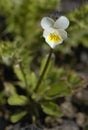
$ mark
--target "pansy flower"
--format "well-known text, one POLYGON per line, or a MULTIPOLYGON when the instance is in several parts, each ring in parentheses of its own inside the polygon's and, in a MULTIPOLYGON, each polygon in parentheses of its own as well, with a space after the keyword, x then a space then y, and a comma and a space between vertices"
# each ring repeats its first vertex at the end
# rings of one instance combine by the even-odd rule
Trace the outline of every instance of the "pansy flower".
POLYGON ((63 43, 63 42, 67 37, 67 32, 64 30, 68 28, 69 24, 69 20, 64 16, 61 16, 55 21, 49 17, 46 17, 42 18, 41 23, 42 28, 44 29, 43 36, 44 37, 46 42, 48 43, 51 48, 55 48, 56 45, 63 43))

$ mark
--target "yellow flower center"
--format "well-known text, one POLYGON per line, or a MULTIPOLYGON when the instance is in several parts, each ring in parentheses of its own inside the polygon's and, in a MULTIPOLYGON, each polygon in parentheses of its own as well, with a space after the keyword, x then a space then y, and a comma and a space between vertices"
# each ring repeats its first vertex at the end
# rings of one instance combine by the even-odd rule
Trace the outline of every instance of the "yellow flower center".
POLYGON ((61 39, 60 35, 54 34, 55 33, 50 33, 50 35, 48 37, 49 41, 54 42, 59 42, 61 39))

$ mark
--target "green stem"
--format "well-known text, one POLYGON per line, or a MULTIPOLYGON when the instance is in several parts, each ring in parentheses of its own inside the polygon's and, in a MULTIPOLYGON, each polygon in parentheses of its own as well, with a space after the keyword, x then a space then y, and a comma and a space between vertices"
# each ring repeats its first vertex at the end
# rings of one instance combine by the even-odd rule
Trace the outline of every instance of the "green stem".
POLYGON ((47 59, 46 63, 43 70, 37 83, 35 89, 35 93, 39 88, 40 86, 44 76, 49 64, 50 60, 53 50, 51 47, 48 58, 47 59))

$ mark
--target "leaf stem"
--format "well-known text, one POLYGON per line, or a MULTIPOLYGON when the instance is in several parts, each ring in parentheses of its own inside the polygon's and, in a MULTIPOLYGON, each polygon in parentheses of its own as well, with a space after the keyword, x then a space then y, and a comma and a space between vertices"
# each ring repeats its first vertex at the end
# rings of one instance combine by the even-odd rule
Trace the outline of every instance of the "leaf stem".
POLYGON ((49 54, 45 65, 43 70, 37 83, 35 88, 35 92, 37 92, 37 90, 38 90, 40 86, 44 76, 49 64, 53 50, 51 47, 49 54))

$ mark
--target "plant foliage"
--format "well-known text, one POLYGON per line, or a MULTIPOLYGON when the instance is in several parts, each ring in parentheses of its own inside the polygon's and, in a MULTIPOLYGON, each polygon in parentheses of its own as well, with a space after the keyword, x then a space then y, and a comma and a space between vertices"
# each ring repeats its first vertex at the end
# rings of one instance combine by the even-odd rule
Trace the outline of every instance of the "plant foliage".
MULTIPOLYGON (((1 0, 0 3, 0 16, 2 16, 3 14, 5 27, 3 30, 0 35, 0 63, 6 65, 7 67, 11 67, 14 72, 14 74, 17 78, 17 80, 13 82, 8 81, 6 82, 4 78, 1 78, 2 82, 4 82, 4 87, 9 89, 8 90, 8 94, 5 90, 5 89, 1 92, 0 93, 0 104, 3 104, 8 103, 9 107, 13 106, 15 111, 10 113, 10 120, 14 123, 20 120, 25 116, 29 116, 32 120, 33 121, 37 121, 37 120, 40 116, 41 112, 52 117, 58 117, 63 115, 63 114, 59 106, 56 102, 56 101, 59 97, 68 96, 69 96, 75 91, 82 86, 84 82, 75 72, 70 70, 66 70, 62 67, 58 68, 59 67, 54 66, 55 57, 53 55, 52 57, 46 73, 41 85, 35 93, 35 87, 38 79, 42 71, 45 64, 47 58, 46 53, 48 54, 48 48, 43 44, 44 42, 41 37, 41 31, 39 23, 40 20, 46 13, 56 9, 56 6, 58 2, 59 4, 58 0, 53 0, 49 1, 45 0, 37 0, 37 2, 36 2, 32 0, 1 0), (19 87, 21 91, 19 94, 18 89, 19 87), (12 35, 12 39, 11 40, 10 35, 12 35), (15 109, 16 106, 19 109, 15 109), (2 101, 3 99, 4 103, 2 101), (4 41, 3 39, 4 36, 4 41), (40 66, 40 71, 39 69, 40 66)), ((69 18, 71 22, 71 26, 68 31, 69 35, 70 35, 68 41, 67 39, 67 44, 63 44, 63 45, 59 47, 59 49, 62 53, 66 53, 71 52, 71 46, 76 47, 80 42, 83 46, 88 47, 87 42, 87 30, 88 19, 86 16, 88 11, 88 7, 84 5, 80 11, 80 12, 77 10, 68 15, 69 18)), ((0 28, 2 27, 3 23, 3 22, 0 21, 0 28)))

